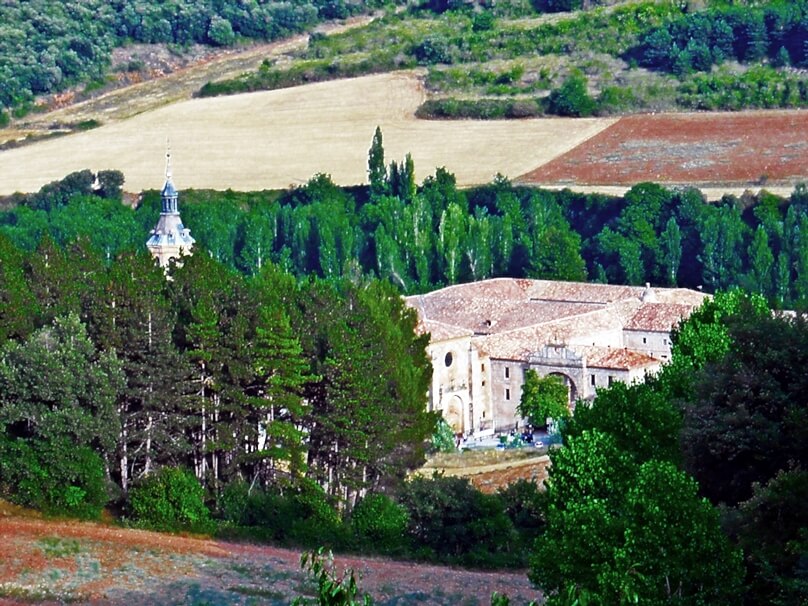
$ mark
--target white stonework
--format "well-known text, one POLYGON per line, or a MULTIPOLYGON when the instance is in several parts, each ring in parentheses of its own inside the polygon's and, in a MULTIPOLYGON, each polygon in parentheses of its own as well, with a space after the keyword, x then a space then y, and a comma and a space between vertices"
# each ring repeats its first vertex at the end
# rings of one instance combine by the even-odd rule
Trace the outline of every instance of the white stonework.
POLYGON ((194 242, 189 229, 184 227, 178 210, 178 193, 172 181, 170 154, 166 155, 166 179, 161 192, 161 214, 155 227, 152 231, 146 245, 152 255, 158 262, 161 267, 167 267, 172 259, 178 259, 183 255, 191 255, 194 242))
POLYGON ((618 381, 629 383, 645 380, 646 375, 655 373, 670 356, 670 330, 704 300, 707 295, 691 290, 624 286, 502 278, 448 287, 428 294, 408 297, 406 302, 419 313, 419 330, 431 335, 428 351, 434 367, 428 406, 430 410, 439 410, 456 432, 477 435, 505 431, 524 423, 516 412, 526 371, 531 368, 543 376, 553 374, 561 376, 570 390, 571 407, 577 399, 594 399, 596 389, 618 381))

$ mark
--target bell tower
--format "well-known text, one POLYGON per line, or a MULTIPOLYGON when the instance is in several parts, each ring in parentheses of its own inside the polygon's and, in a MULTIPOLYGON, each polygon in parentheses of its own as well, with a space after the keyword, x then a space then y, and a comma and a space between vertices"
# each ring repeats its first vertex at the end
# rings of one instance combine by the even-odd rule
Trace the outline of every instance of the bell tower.
POLYGON ((178 193, 172 181, 171 160, 170 150, 167 150, 166 158, 165 182, 161 192, 161 214, 155 227, 152 231, 146 245, 152 255, 159 263, 160 267, 167 267, 171 258, 178 259, 182 254, 190 255, 195 241, 190 234, 190 230, 183 226, 178 207, 178 193))

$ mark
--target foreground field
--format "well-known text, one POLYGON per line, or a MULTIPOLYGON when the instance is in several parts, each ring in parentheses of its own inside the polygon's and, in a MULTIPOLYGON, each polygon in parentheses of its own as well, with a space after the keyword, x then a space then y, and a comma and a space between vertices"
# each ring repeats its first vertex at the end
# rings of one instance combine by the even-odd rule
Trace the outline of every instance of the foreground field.
POLYGON ((90 131, 0 152, 0 194, 34 190, 77 169, 119 169, 126 175, 126 190, 133 191, 161 186, 166 139, 170 138, 178 187, 250 190, 283 188, 304 182, 318 172, 330 173, 336 183, 348 185, 366 182, 367 153, 376 124, 382 127, 387 158, 400 159, 412 152, 419 181, 441 166, 456 174, 459 184, 468 185, 488 182, 497 172, 515 177, 563 153, 610 125, 612 119, 558 119, 487 122, 438 122, 417 120, 413 115, 424 96, 418 77, 412 73, 396 73, 303 86, 291 89, 180 102, 90 131))
POLYGON ((796 183, 808 179, 808 113, 801 111, 756 111, 743 113, 712 113, 645 115, 628 116, 569 152, 521 177, 520 181, 536 184, 601 185, 629 185, 643 181, 702 186, 710 188, 732 186, 741 187, 766 185, 791 190, 796 183))
MULTIPOLYGON (((297 595, 312 595, 313 586, 299 568, 299 551, 237 544, 124 529, 86 523, 47 521, 0 514, 0 605, 31 603, 51 604, 69 602, 99 605, 172 604, 287 604, 297 595)), ((424 605, 489 604, 492 591, 508 592, 514 604, 524 604, 538 596, 524 573, 474 572, 442 567, 402 563, 372 558, 338 557, 338 570, 351 567, 361 575, 360 585, 373 596, 377 604, 424 605)))

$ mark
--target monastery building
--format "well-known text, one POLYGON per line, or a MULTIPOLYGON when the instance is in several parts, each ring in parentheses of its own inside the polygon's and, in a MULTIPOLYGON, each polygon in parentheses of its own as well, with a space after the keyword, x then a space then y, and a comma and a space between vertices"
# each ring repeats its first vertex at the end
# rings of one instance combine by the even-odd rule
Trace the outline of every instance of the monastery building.
POLYGON ((706 298, 705 294, 691 290, 504 278, 497 278, 478 282, 452 286, 426 294, 407 297, 407 304, 418 312, 420 331, 432 335, 428 351, 434 367, 429 397, 429 410, 439 410, 456 432, 476 436, 507 431, 524 423, 516 412, 526 371, 531 368, 541 376, 559 375, 568 386, 571 406, 579 399, 592 400, 597 388, 609 386, 615 381, 629 383, 643 380, 647 375, 656 373, 671 354, 670 334, 672 329, 706 298))

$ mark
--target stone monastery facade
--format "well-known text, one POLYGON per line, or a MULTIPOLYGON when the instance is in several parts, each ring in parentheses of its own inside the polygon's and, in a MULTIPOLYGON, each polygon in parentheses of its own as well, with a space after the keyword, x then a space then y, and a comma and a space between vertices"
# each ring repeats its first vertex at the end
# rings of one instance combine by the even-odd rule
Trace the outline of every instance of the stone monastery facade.
POLYGON ((406 297, 407 304, 418 312, 420 331, 432 335, 428 351, 434 367, 429 397, 429 410, 439 410, 457 433, 476 435, 505 431, 524 423, 516 412, 526 371, 533 368, 540 376, 559 375, 569 387, 571 407, 577 399, 594 399, 596 389, 618 381, 629 383, 643 380, 647 375, 656 373, 671 354, 670 335, 672 328, 699 306, 708 295, 692 290, 502 278, 497 278, 474 283, 452 286, 428 294, 406 297))

